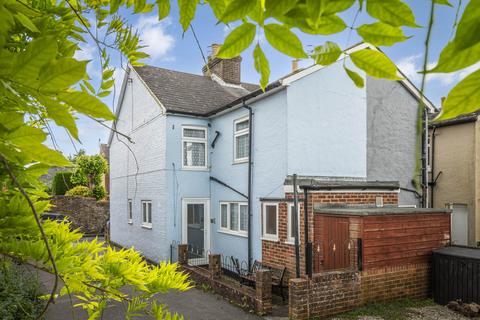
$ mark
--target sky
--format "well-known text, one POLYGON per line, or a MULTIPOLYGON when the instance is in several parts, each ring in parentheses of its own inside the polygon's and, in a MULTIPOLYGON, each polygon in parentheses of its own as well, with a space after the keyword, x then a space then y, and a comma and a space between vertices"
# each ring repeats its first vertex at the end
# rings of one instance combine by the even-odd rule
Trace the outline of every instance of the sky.
MULTIPOLYGON (((210 52, 210 44, 221 43, 235 25, 229 27, 218 23, 207 5, 199 5, 195 18, 192 23, 200 44, 200 50, 191 31, 183 32, 178 20, 178 9, 174 1, 170 16, 162 21, 158 21, 156 12, 137 15, 122 10, 121 14, 139 31, 142 45, 146 46, 143 50, 150 54, 150 58, 142 60, 145 64, 191 73, 200 74, 203 64, 202 51, 206 57, 210 52)), ((380 47, 387 55, 413 83, 419 86, 421 76, 416 72, 422 68, 425 46, 426 28, 431 1, 423 0, 406 0, 413 10, 420 28, 404 28, 405 35, 412 37, 406 41, 390 47, 380 47)), ((75 153, 80 149, 85 149, 88 154, 96 154, 99 150, 99 143, 107 143, 109 130, 95 122, 84 117, 79 117, 78 122, 80 141, 72 142, 63 128, 54 127, 53 132, 55 141, 54 146, 67 156, 75 153)), ((454 7, 436 6, 436 14, 431 37, 428 66, 434 66, 442 49, 451 38, 458 0, 450 0, 454 7)), ((456 73, 446 74, 434 74, 427 77, 426 96, 439 108, 441 100, 457 82, 480 66, 476 65, 456 73)), ((269 60, 271 72, 270 82, 290 73, 292 59, 269 46, 263 34, 261 33, 256 35, 269 60)), ((337 42, 341 48, 346 48, 359 42, 360 38, 353 32, 347 30, 332 36, 313 36, 294 31, 300 38, 308 51, 328 40, 337 42)), ((88 65, 87 70, 91 78, 95 80, 100 78, 101 72, 98 61, 98 54, 93 43, 89 42, 81 45, 82 50, 76 52, 76 58, 83 60, 92 60, 88 65)), ((252 55, 253 45, 242 54, 242 82, 259 83, 259 76, 254 69, 252 55)), ((124 73, 120 67, 121 61, 117 53, 111 56, 112 65, 117 66, 115 74, 116 94, 102 100, 114 111, 124 73)), ((350 26, 354 19, 355 7, 339 15, 350 26)), ((358 18, 355 24, 356 26, 374 21, 364 11, 358 18)), ((313 63, 311 59, 306 59, 299 62, 300 67, 306 67, 313 63)), ((53 145, 51 138, 48 144, 53 145)))

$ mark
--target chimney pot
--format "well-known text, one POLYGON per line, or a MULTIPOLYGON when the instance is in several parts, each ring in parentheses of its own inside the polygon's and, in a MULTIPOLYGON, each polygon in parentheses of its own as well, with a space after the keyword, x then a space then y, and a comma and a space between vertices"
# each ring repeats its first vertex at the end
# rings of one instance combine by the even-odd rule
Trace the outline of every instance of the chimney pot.
POLYGON ((291 72, 294 72, 298 70, 298 64, 299 60, 298 59, 294 59, 293 61, 292 59, 292 68, 291 72))

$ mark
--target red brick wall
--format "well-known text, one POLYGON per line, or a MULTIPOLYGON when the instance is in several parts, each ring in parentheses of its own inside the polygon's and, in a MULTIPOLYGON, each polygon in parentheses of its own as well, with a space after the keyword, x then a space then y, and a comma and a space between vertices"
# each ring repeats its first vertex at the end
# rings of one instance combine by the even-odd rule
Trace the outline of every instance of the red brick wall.
MULTIPOLYGON (((383 196, 384 205, 398 205, 398 192, 310 192, 308 196, 309 228, 309 240, 314 242, 314 234, 313 207, 315 203, 319 203, 326 204, 330 203, 335 204, 350 204, 375 205, 376 197, 383 196)), ((287 243, 287 223, 288 219, 287 212, 287 207, 289 202, 279 202, 279 241, 262 240, 262 263, 277 267, 287 267, 288 275, 295 275, 295 258, 294 245, 287 243)), ((303 194, 299 194, 300 228, 300 252, 301 272, 303 275, 305 270, 304 261, 304 255, 305 249, 303 244, 304 240, 303 194)), ((352 224, 351 234, 355 239, 358 225, 352 224)), ((293 193, 286 193, 286 199, 293 199, 293 193)))

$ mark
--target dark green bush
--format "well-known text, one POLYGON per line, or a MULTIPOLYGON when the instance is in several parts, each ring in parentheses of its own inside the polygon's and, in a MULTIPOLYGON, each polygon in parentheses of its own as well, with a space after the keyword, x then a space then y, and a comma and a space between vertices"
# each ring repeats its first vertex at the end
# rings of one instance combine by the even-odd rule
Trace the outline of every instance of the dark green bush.
POLYGON ((53 179, 52 186, 52 194, 55 195, 65 195, 66 191, 67 191, 73 187, 73 183, 71 181, 72 172, 57 172, 54 177, 53 179))
POLYGON ((18 266, 4 260, 0 264, 0 319, 5 320, 26 320, 35 319, 39 315, 43 308, 45 301, 38 298, 42 294, 40 284, 34 272, 18 266))
POLYGON ((97 199, 95 200, 100 200, 104 199, 106 195, 106 191, 104 187, 101 185, 95 185, 92 190, 92 195, 97 199))

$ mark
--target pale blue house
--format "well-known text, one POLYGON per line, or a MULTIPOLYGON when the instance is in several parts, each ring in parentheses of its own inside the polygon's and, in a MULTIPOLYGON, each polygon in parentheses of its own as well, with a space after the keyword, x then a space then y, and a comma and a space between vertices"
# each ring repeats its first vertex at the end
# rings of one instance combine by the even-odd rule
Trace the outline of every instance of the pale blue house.
MULTIPOLYGON (((132 141, 112 132, 109 139, 111 168, 110 173, 111 240, 123 246, 133 246, 152 260, 169 260, 171 241, 181 241, 203 249, 247 259, 262 259, 262 239, 278 240, 278 212, 262 209, 264 202, 273 203, 292 189, 287 178, 292 174, 340 185, 354 182, 360 192, 373 181, 396 182, 399 205, 416 206, 419 200, 412 184, 416 161, 416 120, 420 94, 408 80, 388 81, 365 77, 366 86, 360 90, 346 77, 341 61, 326 67, 315 65, 292 73, 270 84, 264 92, 255 85, 240 82, 240 57, 221 61, 212 54, 202 76, 148 66, 131 68, 124 78, 117 113, 116 129, 130 137, 132 141)), ((425 100, 426 105, 434 112, 433 104, 425 100)), ((350 50, 356 50, 367 47, 362 44, 350 50)))

